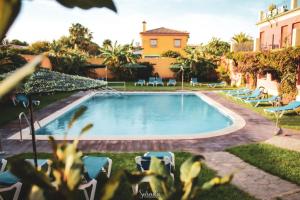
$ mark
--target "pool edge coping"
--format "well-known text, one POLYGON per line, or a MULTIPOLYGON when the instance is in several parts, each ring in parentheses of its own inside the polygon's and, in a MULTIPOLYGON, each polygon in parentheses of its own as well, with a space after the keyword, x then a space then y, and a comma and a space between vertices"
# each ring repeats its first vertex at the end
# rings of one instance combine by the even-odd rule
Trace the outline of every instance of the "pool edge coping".
MULTIPOLYGON (((129 137, 115 136, 87 136, 85 135, 80 137, 80 140, 87 140, 85 141, 98 140, 111 141, 113 140, 118 141, 125 140, 123 141, 160 140, 187 140, 198 139, 211 138, 219 136, 227 135, 235 132, 245 127, 246 121, 240 115, 219 103, 213 99, 204 94, 200 91, 182 91, 181 93, 189 94, 193 94, 203 99, 207 103, 215 108, 224 115, 232 120, 233 124, 228 127, 214 131, 198 133, 198 136, 197 133, 185 135, 169 136, 157 136, 159 135, 138 137, 134 136, 129 137)), ((97 92, 90 92, 66 106, 60 109, 49 115, 39 121, 42 127, 51 121, 85 101, 97 94, 97 92)), ((31 140, 32 138, 29 127, 22 129, 23 134, 22 135, 22 140, 31 140)), ((119 93, 136 94, 174 94, 174 92, 138 92, 121 92, 119 93)), ((11 136, 6 139, 10 140, 20 140, 20 132, 18 131, 11 136)), ((37 140, 49 140, 49 135, 35 135, 37 140)), ((78 136, 67 136, 65 140, 74 140, 78 136)), ((65 139, 63 135, 59 136, 53 136, 57 140, 63 140, 65 139)), ((36 130, 38 129, 35 123, 36 130)))

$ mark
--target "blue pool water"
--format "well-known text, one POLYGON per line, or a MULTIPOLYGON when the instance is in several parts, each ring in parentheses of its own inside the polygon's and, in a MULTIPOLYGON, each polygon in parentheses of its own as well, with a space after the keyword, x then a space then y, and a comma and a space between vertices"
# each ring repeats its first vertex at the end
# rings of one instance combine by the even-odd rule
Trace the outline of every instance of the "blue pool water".
POLYGON ((207 103, 199 97, 193 94, 187 94, 177 93, 175 94, 125 94, 120 97, 114 96, 95 96, 87 100, 49 123, 37 131, 37 135, 57 135, 64 134, 67 128, 68 123, 77 108, 82 105, 87 106, 87 111, 74 125, 69 131, 68 135, 77 135, 82 127, 89 123, 93 123, 94 127, 89 131, 88 136, 137 136, 163 136, 200 134, 205 132, 214 131, 228 127, 232 124, 232 120, 224 115, 215 108, 207 103))

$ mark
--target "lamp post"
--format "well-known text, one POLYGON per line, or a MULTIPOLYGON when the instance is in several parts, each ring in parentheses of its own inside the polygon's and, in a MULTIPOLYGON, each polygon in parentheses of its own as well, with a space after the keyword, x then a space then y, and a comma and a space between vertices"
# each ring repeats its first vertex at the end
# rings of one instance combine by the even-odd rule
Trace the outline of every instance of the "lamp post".
POLYGON ((182 83, 181 85, 182 87, 182 92, 183 90, 184 77, 184 70, 183 65, 181 65, 182 77, 181 76, 182 80, 181 79, 182 83))

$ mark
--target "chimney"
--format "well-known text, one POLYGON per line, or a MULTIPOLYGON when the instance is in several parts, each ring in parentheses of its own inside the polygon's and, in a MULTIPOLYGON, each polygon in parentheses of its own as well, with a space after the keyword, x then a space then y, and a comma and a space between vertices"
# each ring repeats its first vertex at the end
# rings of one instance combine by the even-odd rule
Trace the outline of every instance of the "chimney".
POLYGON ((298 0, 291 0, 291 10, 292 10, 298 7, 298 0))
POLYGON ((143 23, 143 32, 147 31, 146 30, 146 23, 147 25, 146 21, 141 22, 143 23))

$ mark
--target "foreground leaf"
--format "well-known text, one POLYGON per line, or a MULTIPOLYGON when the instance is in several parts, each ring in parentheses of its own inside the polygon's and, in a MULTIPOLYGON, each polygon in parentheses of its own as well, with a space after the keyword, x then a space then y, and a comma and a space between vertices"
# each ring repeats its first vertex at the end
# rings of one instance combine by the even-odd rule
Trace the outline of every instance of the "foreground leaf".
POLYGON ((76 121, 76 120, 82 116, 85 112, 87 109, 87 107, 85 106, 81 106, 75 113, 72 117, 72 118, 69 123, 68 125, 68 129, 70 129, 76 121))
POLYGON ((40 55, 40 56, 35 57, 31 62, 27 64, 23 67, 17 70, 11 75, 5 79, 0 83, 0 98, 2 97, 15 87, 15 86, 28 76, 34 72, 35 70, 40 64, 42 62, 43 56, 40 55))
POLYGON ((16 18, 20 10, 21 6, 21 0, 0 0, 0 42, 4 39, 5 35, 12 24, 16 18))
POLYGON ((90 9, 95 7, 100 8, 106 7, 107 8, 115 12, 117 12, 116 6, 112 0, 76 0, 56 0, 57 2, 66 7, 71 8, 78 7, 82 9, 90 9))

